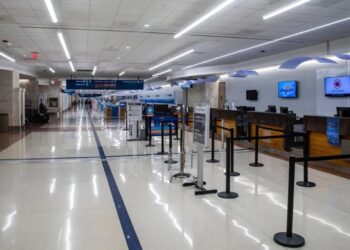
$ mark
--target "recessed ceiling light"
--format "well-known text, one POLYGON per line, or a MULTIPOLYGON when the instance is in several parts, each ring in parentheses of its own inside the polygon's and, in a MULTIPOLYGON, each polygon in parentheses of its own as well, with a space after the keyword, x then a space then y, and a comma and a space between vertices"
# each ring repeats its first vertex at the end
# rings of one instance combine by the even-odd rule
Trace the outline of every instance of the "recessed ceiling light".
POLYGON ((73 64, 72 61, 70 61, 68 62, 70 67, 73 73, 74 71, 75 73, 75 69, 73 64))
POLYGON ((123 76, 126 72, 124 71, 120 73, 119 76, 123 76))
POLYGON ((1 56, 12 62, 13 62, 17 61, 13 58, 2 52, 0 52, 0 56, 1 56))
POLYGON ((187 69, 191 68, 221 59, 234 55, 254 49, 258 48, 275 43, 281 41, 298 36, 318 30, 341 23, 345 22, 350 20, 350 16, 346 18, 342 19, 332 22, 319 26, 306 30, 299 32, 286 36, 273 40, 250 47, 246 48, 226 54, 197 63, 189 66, 184 67, 183 69, 187 69))
POLYGON ((200 24, 208 19, 214 15, 222 10, 230 4, 236 0, 227 0, 225 1, 210 11, 202 16, 191 24, 185 28, 181 31, 176 34, 175 34, 174 38, 176 39, 183 35, 200 24))
POLYGON ((50 15, 53 23, 57 23, 58 21, 53 5, 51 0, 45 0, 46 5, 50 15))
POLYGON ((121 57, 117 57, 118 60, 121 60, 121 57))
POLYGON ((190 49, 192 50, 189 50, 181 54, 167 60, 161 63, 150 68, 149 71, 151 71, 158 68, 162 66, 178 59, 194 52, 194 49, 190 49))
POLYGON ((127 47, 126 45, 126 49, 129 50, 132 48, 128 46, 127 47))
POLYGON ((62 32, 58 32, 57 34, 59 38, 59 40, 63 49, 67 59, 69 60, 71 59, 70 54, 68 50, 68 48, 63 36, 62 32))
POLYGON ((312 0, 298 0, 281 8, 271 12, 263 16, 263 19, 266 20, 281 14, 288 11, 292 9, 300 6, 312 0))
POLYGON ((55 70, 50 67, 49 66, 49 70, 53 73, 55 73, 55 70))
POLYGON ((144 27, 149 28, 150 26, 150 24, 145 24, 144 27))
POLYGON ((92 74, 92 76, 94 76, 97 70, 97 66, 94 66, 92 74))
POLYGON ((162 75, 163 75, 172 71, 172 69, 168 69, 168 70, 163 71, 153 75, 152 77, 156 77, 162 75))

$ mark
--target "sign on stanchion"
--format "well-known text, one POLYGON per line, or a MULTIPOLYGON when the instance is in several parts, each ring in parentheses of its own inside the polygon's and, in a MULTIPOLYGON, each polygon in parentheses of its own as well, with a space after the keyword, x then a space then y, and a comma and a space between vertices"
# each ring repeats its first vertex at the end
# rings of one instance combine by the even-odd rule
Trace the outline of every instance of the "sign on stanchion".
POLYGON ((128 102, 127 105, 127 120, 130 125, 131 130, 130 132, 131 138, 126 141, 131 141, 138 140, 138 125, 139 121, 142 121, 142 112, 143 110, 142 103, 138 102, 128 102))
POLYGON ((183 186, 194 186, 199 189, 199 191, 195 191, 195 195, 200 195, 217 193, 217 190, 208 190, 203 187, 205 183, 203 179, 204 174, 203 167, 203 161, 204 163, 203 155, 204 147, 208 145, 209 132, 210 120, 210 105, 198 105, 194 107, 194 124, 193 139, 193 143, 197 145, 197 176, 194 182, 188 183, 184 183, 183 186))

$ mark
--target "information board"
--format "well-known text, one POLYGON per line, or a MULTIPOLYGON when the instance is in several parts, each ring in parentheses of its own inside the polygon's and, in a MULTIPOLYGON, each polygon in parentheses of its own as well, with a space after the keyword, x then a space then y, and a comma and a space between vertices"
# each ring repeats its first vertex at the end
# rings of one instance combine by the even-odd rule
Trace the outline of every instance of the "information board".
POLYGON ((128 121, 141 121, 142 119, 142 113, 143 109, 142 107, 142 103, 137 103, 129 102, 131 103, 127 103, 127 111, 128 121))
POLYGON ((209 135, 210 111, 210 106, 208 105, 196 105, 194 108, 194 113, 193 142, 203 146, 207 146, 208 144, 209 135))
POLYGON ((335 146, 340 146, 340 142, 339 127, 339 118, 335 117, 329 117, 328 119, 327 117, 327 122, 326 131, 328 143, 335 146))
POLYGON ((92 90, 96 89, 113 90, 143 90, 144 86, 144 81, 142 80, 95 80, 69 79, 70 80, 66 80, 66 89, 69 90, 92 90))

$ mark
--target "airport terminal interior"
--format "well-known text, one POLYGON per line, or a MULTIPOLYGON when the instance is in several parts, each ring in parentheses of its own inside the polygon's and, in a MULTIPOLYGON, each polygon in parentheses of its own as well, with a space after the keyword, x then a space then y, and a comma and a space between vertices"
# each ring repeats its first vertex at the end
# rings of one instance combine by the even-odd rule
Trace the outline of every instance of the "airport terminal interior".
POLYGON ((0 0, 0 250, 7 250, 227 250, 273 250, 297 248, 311 250, 346 250, 350 248, 350 0, 0 0))

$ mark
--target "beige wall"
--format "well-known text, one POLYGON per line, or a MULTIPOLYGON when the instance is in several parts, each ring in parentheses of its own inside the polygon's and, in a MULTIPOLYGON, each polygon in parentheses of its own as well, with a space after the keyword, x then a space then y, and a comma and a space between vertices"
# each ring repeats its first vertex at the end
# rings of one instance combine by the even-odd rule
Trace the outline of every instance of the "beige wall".
MULTIPOLYGON (((202 103, 209 103, 212 109, 213 108, 218 108, 219 102, 219 81, 211 83, 194 85, 193 88, 187 89, 187 105, 192 107, 197 104, 202 103)), ((186 95, 186 91, 184 91, 185 96, 186 95)), ((184 101, 185 99, 186 97, 184 97, 184 101)))

